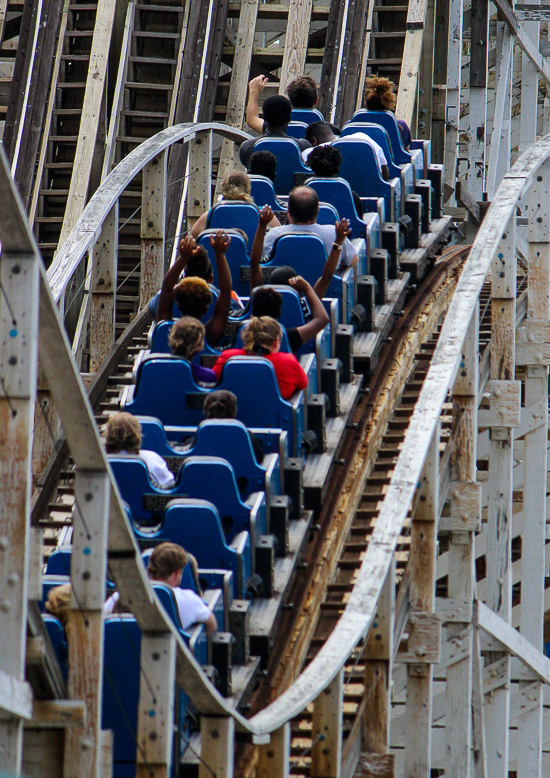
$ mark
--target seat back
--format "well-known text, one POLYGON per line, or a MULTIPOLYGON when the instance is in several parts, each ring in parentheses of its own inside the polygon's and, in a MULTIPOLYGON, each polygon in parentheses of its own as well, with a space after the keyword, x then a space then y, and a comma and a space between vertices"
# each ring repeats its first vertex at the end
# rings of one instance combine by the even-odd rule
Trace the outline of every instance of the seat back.
POLYGON ((49 557, 46 566, 45 574, 49 576, 70 576, 71 568, 71 561, 72 547, 58 547, 49 557))
POLYGON ((134 521, 157 524, 161 521, 164 508, 164 502, 162 498, 171 494, 174 490, 158 490, 151 484, 146 463, 137 456, 127 455, 123 456, 117 455, 110 455, 108 459, 120 492, 122 499, 126 501, 130 507, 132 517, 134 521), (159 499, 157 507, 155 499, 158 495, 159 499))
POLYGON ((375 152, 368 142, 359 140, 348 140, 344 138, 335 142, 333 146, 342 153, 342 161, 340 172, 341 177, 347 180, 352 190, 356 191, 360 197, 375 196, 384 196, 386 216, 393 213, 392 204, 392 186, 382 178, 375 152))
POLYGON ((357 213, 350 185, 344 178, 314 178, 309 179, 305 184, 315 190, 320 200, 331 204, 335 207, 342 218, 346 218, 350 221, 350 225, 352 232, 352 238, 364 238, 366 226, 360 214, 357 213))
POLYGON ((292 109, 291 120, 294 122, 303 122, 308 125, 320 121, 324 121, 323 115, 317 108, 298 109, 294 108, 292 109))
POLYGON ((394 160, 391 144, 388 132, 382 125, 370 122, 350 122, 342 129, 340 137, 345 137, 357 133, 361 133, 369 137, 377 143, 382 149, 386 158, 390 175, 392 177, 400 177, 401 170, 394 160))
POLYGON ((294 187, 294 174, 298 173, 309 174, 309 169, 302 163, 300 147, 294 139, 281 137, 267 137, 259 139, 254 146, 254 151, 269 151, 274 154, 277 159, 275 190, 278 195, 287 195, 294 187))
POLYGON ((360 123, 373 123, 378 124, 385 128, 388 134, 391 145, 393 157, 396 164, 404 164, 412 161, 411 154, 405 150, 402 143, 400 130, 395 116, 392 112, 386 111, 370 111, 363 109, 356 112, 353 116, 351 121, 353 124, 360 123))
POLYGON ((332 204, 328 202, 319 202, 319 210, 317 219, 317 223, 321 225, 329 225, 333 226, 340 219, 338 209, 332 204))
POLYGON ((287 128, 286 134, 290 137, 297 139, 298 138, 303 139, 308 128, 308 124, 302 121, 296 121, 292 120, 289 124, 287 128))
MULTIPOLYGON (((249 268, 250 262, 248 251, 251 247, 251 243, 247 246, 245 241, 242 235, 233 228, 230 232, 231 241, 226 253, 226 258, 230 269, 232 280, 232 289, 240 296, 247 296, 250 290, 249 277, 249 273, 243 273, 242 268, 249 268)), ((214 271, 214 282, 217 287, 218 285, 217 271, 214 252, 209 241, 210 236, 216 230, 206 230, 200 235, 199 244, 207 249, 214 271)))
POLYGON ((197 426, 203 418, 202 408, 207 390, 200 387, 195 383, 189 363, 182 359, 171 357, 169 355, 150 358, 142 364, 139 381, 132 395, 122 403, 122 410, 138 415, 152 416, 159 419, 164 425, 185 426, 197 426), (162 392, 158 391, 162 386, 162 392))
POLYGON ((222 527, 218 511, 212 503, 206 500, 182 498, 172 502, 166 513, 160 535, 161 539, 180 544, 196 557, 200 569, 225 569, 233 572, 234 596, 238 598, 243 596, 250 573, 250 545, 243 556, 244 571, 238 570, 239 562, 236 551, 228 545, 222 527))
POLYGON ((248 245, 250 249, 255 235, 259 220, 259 214, 258 207, 254 204, 241 201, 222 200, 214 205, 208 213, 206 227, 208 229, 239 229, 244 231, 248 238, 248 245))
POLYGON ((141 631, 133 615, 122 614, 105 618, 104 627, 104 669, 103 688, 102 729, 112 729, 114 734, 113 771, 114 778, 129 778, 135 774, 137 722, 140 682, 141 631))
POLYGON ((273 211, 286 211, 286 205, 278 201, 273 182, 268 178, 264 176, 249 174, 251 185, 251 194, 256 204, 260 209, 265 205, 269 205, 273 211))
POLYGON ((321 276, 328 257, 323 240, 316 235, 305 232, 284 234, 277 239, 272 254, 272 259, 263 266, 264 271, 267 268, 288 265, 295 269, 298 275, 303 276, 312 286, 321 276))
POLYGON ((237 357, 229 360, 224 367, 222 388, 234 392, 238 400, 238 419, 248 427, 282 428, 288 434, 290 456, 297 456, 304 428, 303 392, 297 397, 294 409, 292 402, 284 400, 280 394, 273 366, 268 360, 256 357, 237 357))

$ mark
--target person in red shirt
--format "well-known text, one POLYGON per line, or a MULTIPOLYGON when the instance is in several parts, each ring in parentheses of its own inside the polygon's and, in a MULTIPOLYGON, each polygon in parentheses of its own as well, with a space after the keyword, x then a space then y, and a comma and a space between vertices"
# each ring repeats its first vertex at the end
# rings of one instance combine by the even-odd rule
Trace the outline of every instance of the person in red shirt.
POLYGON ((274 319, 268 316, 261 317, 252 317, 246 327, 243 334, 244 349, 225 349, 212 368, 219 380, 224 366, 230 358, 240 356, 261 356, 267 358, 273 365, 282 399, 289 400, 296 390, 307 388, 308 379, 306 374, 293 354, 279 352, 282 333, 279 323, 274 319))

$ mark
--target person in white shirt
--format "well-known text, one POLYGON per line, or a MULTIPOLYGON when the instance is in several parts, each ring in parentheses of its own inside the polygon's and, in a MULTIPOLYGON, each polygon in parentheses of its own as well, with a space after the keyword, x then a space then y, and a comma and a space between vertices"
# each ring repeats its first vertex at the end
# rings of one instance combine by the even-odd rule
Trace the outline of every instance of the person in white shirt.
POLYGON ((217 630, 216 618, 204 601, 192 590, 179 588, 183 571, 188 563, 188 558, 183 548, 177 544, 165 541, 155 548, 149 560, 148 567, 150 581, 163 583, 171 587, 174 593, 177 604, 182 627, 186 631, 192 624, 204 623, 207 635, 217 630))
POLYGON ((138 420, 130 414, 125 412, 120 412, 111 415, 103 429, 106 452, 111 455, 135 455, 145 462, 148 469, 150 478, 154 485, 164 489, 171 488, 174 484, 174 475, 168 468, 164 460, 160 455, 153 451, 141 448, 141 426, 138 420))
MULTIPOLYGON (((306 132, 306 139, 312 144, 311 148, 306 149, 301 153, 302 161, 307 165, 309 155, 315 147, 329 145, 338 140, 339 136, 333 132, 333 126, 327 122, 316 122, 310 124, 306 132)), ((380 145, 366 134, 361 132, 357 132, 350 135, 345 136, 346 139, 359 140, 365 141, 374 149, 383 180, 389 180, 389 171, 386 158, 383 150, 380 145)))

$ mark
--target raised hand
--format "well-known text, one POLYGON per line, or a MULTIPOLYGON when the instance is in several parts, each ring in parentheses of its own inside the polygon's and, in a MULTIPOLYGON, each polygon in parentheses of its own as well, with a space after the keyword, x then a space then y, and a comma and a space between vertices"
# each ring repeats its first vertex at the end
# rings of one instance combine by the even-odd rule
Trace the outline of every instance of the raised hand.
POLYGON ((273 212, 270 206, 264 205, 261 210, 259 216, 259 222, 262 227, 267 227, 273 218, 273 212))
POLYGON ((310 285, 302 276, 296 276, 289 279, 287 283, 299 293, 306 293, 310 285))
POLYGON ((178 247, 178 255, 177 259, 181 261, 187 262, 190 257, 197 249, 197 245, 195 240, 192 236, 188 235, 181 240, 178 247))
POLYGON ((345 240, 351 233, 349 220, 343 217, 338 224, 338 222, 335 223, 336 231, 336 238, 335 242, 342 246, 345 240))
POLYGON ((231 240, 230 236, 224 231, 220 229, 216 231, 215 235, 210 235, 209 241, 211 246, 214 250, 216 254, 225 254, 226 251, 230 244, 231 240))
POLYGON ((264 89, 268 82, 268 77, 260 75, 253 79, 249 83, 249 88, 251 93, 259 94, 264 89))

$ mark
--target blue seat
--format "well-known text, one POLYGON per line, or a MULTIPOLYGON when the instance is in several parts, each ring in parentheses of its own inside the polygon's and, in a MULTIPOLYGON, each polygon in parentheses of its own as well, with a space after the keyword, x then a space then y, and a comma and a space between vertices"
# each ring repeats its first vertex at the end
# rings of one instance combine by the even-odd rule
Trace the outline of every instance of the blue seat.
POLYGON ((68 646, 66 636, 61 622, 51 614, 43 613, 42 618, 51 641, 53 648, 58 660, 62 673, 66 681, 68 676, 68 646))
POLYGON ((304 405, 304 395, 302 391, 297 392, 290 400, 284 400, 280 394, 273 366, 268 360, 256 357, 242 357, 231 358, 224 366, 222 383, 219 388, 231 391, 238 397, 238 419, 248 427, 280 428, 288 433, 288 450, 292 456, 301 456, 302 437, 305 430, 304 405))
POLYGON ((292 120, 289 124, 287 128, 286 134, 290 137, 297 139, 301 139, 305 138, 305 134, 308 128, 308 124, 302 121, 298 121, 292 120))
MULTIPOLYGON (((250 290, 249 273, 242 273, 242 267, 249 268, 250 261, 248 252, 252 244, 247 245, 242 235, 233 228, 230 232, 231 242, 226 252, 226 258, 230 269, 232 280, 232 289, 240 296, 247 296, 250 290)), ((214 270, 214 284, 218 284, 217 272, 215 262, 215 256, 209 241, 209 237, 215 231, 211 230, 206 230, 200 235, 199 244, 205 247, 209 254, 214 270)))
MULTIPOLYGON (((111 729, 114 734, 113 767, 113 778, 134 778, 136 771, 136 765, 138 710, 141 675, 140 661, 141 653, 141 631, 133 615, 129 614, 106 617, 104 625, 104 667, 102 717, 101 725, 103 729, 111 729)), ((189 699, 180 689, 177 722, 179 733, 189 734, 186 719, 189 699)), ((178 778, 181 750, 180 737, 175 732, 171 778, 178 778)))
MULTIPOLYGON (((312 285, 321 277, 327 258, 325 246, 322 240, 316 235, 309 233, 293 233, 283 235, 278 238, 274 246, 274 252, 271 261, 261 266, 265 279, 269 280, 270 269, 277 266, 290 265, 312 285)), ((352 268, 348 268, 340 275, 334 275, 330 283, 326 296, 338 299, 343 323, 347 323, 350 319, 353 302, 354 279, 352 268)))
POLYGON ((340 220, 339 212, 335 205, 328 202, 319 202, 319 210, 317 218, 317 223, 321 225, 333 225, 340 220))
POLYGON ((269 506, 270 497, 280 494, 281 483, 278 457, 267 457, 261 465, 256 462, 248 431, 241 421, 230 419, 206 419, 198 426, 193 445, 188 449, 183 451, 172 448, 168 443, 163 425, 156 419, 148 417, 139 417, 142 429, 142 447, 154 451, 165 458, 175 473, 183 463, 184 459, 190 456, 215 456, 225 458, 233 468, 240 495, 246 499, 255 491, 266 491, 266 502, 269 506))
POLYGON ((121 410, 137 415, 153 416, 160 419, 163 424, 171 424, 181 426, 198 425, 204 417, 203 411, 204 397, 209 390, 200 387, 195 383, 190 366, 185 360, 167 355, 153 356, 141 365, 138 383, 125 387, 121 403, 121 410), (164 390, 159 393, 159 386, 164 390))
POLYGON ((350 227, 352 231, 351 239, 362 238, 366 239, 368 248, 378 248, 380 227, 378 217, 373 223, 370 218, 364 219, 357 213, 350 185, 344 178, 311 178, 305 184, 315 190, 320 200, 332 203, 336 207, 343 218, 347 218, 350 222, 350 227), (368 235, 369 229, 372 234, 368 235))
POLYGON ((233 574, 234 598, 246 597, 247 582, 253 570, 253 558, 250 533, 244 531, 237 533, 230 542, 225 538, 219 513, 212 502, 202 499, 193 499, 181 498, 171 502, 170 506, 166 511, 162 526, 152 534, 136 530, 137 539, 158 542, 169 541, 179 544, 195 556, 200 568, 230 570, 233 574))
POLYGON ((286 211, 286 204, 278 201, 273 182, 268 178, 264 176, 249 174, 251 185, 251 195, 257 205, 260 209, 265 205, 269 205, 274 212, 281 211, 286 211))
POLYGON ((157 489, 151 484, 147 468, 144 462, 136 456, 109 456, 109 461, 122 496, 130 506, 133 519, 138 525, 157 525, 162 522, 167 505, 174 498, 187 497, 212 500, 220 514, 225 533, 230 541, 238 532, 249 531, 253 544, 256 536, 266 533, 265 496, 264 492, 255 492, 244 503, 240 497, 233 470, 227 461, 219 457, 205 456, 193 456, 185 458, 174 488, 167 490, 157 489))
POLYGON ((292 108, 291 119, 294 122, 303 122, 308 125, 320 121, 324 121, 323 115, 317 108, 298 109, 292 108))
POLYGON ((192 626, 185 630, 183 628, 176 599, 172 589, 169 585, 161 582, 152 582, 152 586, 162 605, 184 641, 189 647, 196 659, 202 664, 208 663, 208 648, 206 631, 204 627, 192 626))
POLYGON ((393 154, 393 158, 396 164, 413 163, 419 177, 422 177, 424 165, 422 153, 419 151, 407 152, 403 145, 399 128, 396 117, 392 112, 384 111, 369 111, 362 109, 354 114, 351 121, 353 124, 358 123, 373 123, 378 124, 385 128, 389 137, 393 154))
POLYGON ((49 576, 70 576, 72 547, 57 547, 49 557, 46 566, 45 574, 49 576))
POLYGON ((340 137, 345 137, 357 133, 363 133, 369 137, 381 146, 387 161, 390 178, 399 177, 401 182, 402 199, 408 194, 414 194, 415 171, 414 166, 410 163, 401 163, 401 165, 396 164, 393 157, 393 153, 388 132, 383 126, 375 123, 348 123, 342 130, 340 137))
POLYGON ((259 212, 258 207, 254 204, 243 201, 237 201, 223 200, 214 205, 208 213, 207 217, 206 228, 213 230, 222 229, 226 230, 231 229, 239 229, 244 231, 248 238, 248 246, 251 247, 258 224, 259 220, 259 212))
MULTIPOLYGON (((151 354, 170 354, 171 352, 168 340, 171 329, 175 321, 165 320, 152 325, 148 334, 149 350, 151 354)), ((221 350, 211 347, 205 341, 202 351, 192 360, 196 364, 201 364, 201 357, 204 355, 214 356, 219 356, 221 350)), ((140 358, 135 368, 136 382, 140 381, 138 377, 143 363, 149 357, 149 353, 140 358)))
POLYGON ((263 137, 254 145, 254 151, 269 151, 274 154, 277 159, 275 190, 278 195, 288 195, 290 191, 294 188, 294 174, 297 173, 307 174, 311 171, 302 163, 300 147, 293 138, 275 137, 263 137))
POLYGON ((401 186, 400 179, 393 179, 386 181, 382 178, 375 152, 368 142, 354 139, 342 138, 332 144, 342 153, 342 163, 340 169, 340 176, 348 181, 352 189, 361 197, 384 197, 386 220, 395 222, 401 214, 401 186))

